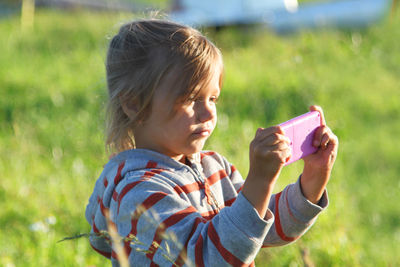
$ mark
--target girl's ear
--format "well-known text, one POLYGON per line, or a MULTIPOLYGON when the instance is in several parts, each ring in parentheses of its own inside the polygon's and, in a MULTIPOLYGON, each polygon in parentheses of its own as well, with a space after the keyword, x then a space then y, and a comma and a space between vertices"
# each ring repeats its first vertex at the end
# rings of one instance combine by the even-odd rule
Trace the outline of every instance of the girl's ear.
POLYGON ((119 97, 119 100, 121 104, 123 110, 126 115, 132 120, 134 120, 138 114, 140 109, 139 106, 140 108, 138 101, 127 101, 123 99, 121 98, 123 97, 119 97))

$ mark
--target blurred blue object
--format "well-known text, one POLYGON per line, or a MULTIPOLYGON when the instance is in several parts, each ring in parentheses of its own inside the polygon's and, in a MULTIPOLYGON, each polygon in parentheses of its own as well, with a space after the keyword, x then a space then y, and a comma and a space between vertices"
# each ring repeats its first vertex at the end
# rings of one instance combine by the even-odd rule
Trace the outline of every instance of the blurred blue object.
POLYGON ((277 32, 291 32, 303 29, 311 29, 331 27, 350 28, 358 28, 368 26, 377 22, 385 16, 388 12, 393 0, 337 0, 329 2, 310 2, 302 4, 299 7, 297 0, 205 0, 201 1, 195 0, 176 0, 173 10, 169 16, 172 20, 196 27, 201 26, 221 26, 239 24, 264 24, 271 28, 277 32))
POLYGON ((390 0, 343 0, 341 1, 336 1, 320 3, 313 2, 300 5, 296 12, 289 12, 281 10, 274 12, 273 16, 268 17, 264 17, 264 22, 271 28, 278 32, 290 32, 302 29, 311 29, 331 27, 346 28, 362 28, 378 22, 389 12, 392 1, 390 0))
POLYGON ((220 26, 236 24, 247 24, 260 23, 266 15, 268 16, 272 15, 274 11, 284 11, 297 9, 297 0, 201 0, 176 0, 174 3, 173 10, 169 16, 172 20, 192 26, 220 26))
POLYGON ((19 5, 18 5, 15 3, 10 3, 0 2, 0 18, 6 17, 10 15, 14 14, 20 11, 19 5))

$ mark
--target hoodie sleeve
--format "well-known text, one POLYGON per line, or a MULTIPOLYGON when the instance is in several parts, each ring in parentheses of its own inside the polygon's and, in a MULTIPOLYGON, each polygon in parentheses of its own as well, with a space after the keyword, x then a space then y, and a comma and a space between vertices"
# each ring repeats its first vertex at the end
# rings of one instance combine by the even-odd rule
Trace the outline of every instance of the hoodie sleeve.
MULTIPOLYGON (((257 212, 240 192, 232 206, 224 208, 210 220, 204 219, 182 194, 178 194, 170 184, 165 183, 155 175, 150 179, 141 178, 135 179, 127 179, 129 182, 118 188, 118 199, 110 205, 113 222, 116 226, 120 235, 125 238, 123 245, 131 263, 140 266, 170 266, 174 264, 178 265, 193 266, 248 266, 252 263, 264 240, 273 222, 273 215, 270 211, 266 219, 260 218, 257 212)), ((112 255, 113 264, 117 265, 116 261, 112 255)))
POLYGON ((263 247, 280 246, 288 244, 295 241, 308 231, 316 220, 318 216, 328 205, 328 198, 326 190, 317 206, 305 198, 301 190, 300 183, 300 179, 298 179, 296 183, 288 185, 284 190, 272 196, 270 201, 269 208, 275 216, 275 220, 272 227, 265 239, 263 247))
MULTIPOLYGON (((301 190, 299 177, 296 183, 286 186, 284 190, 276 194, 272 195, 269 206, 269 210, 274 214, 274 222, 264 241, 263 247, 282 246, 294 242, 310 229, 320 213, 328 206, 328 196, 326 190, 317 206, 305 198, 301 190)), ((216 154, 212 154, 221 164, 225 169, 235 187, 240 192, 243 187, 244 180, 234 166, 229 163, 225 158, 216 154)))

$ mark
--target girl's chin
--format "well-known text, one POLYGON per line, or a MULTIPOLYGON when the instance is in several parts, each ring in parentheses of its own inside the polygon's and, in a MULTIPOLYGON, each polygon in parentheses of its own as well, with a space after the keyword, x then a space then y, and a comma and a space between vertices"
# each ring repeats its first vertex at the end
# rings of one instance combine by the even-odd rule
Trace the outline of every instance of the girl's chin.
POLYGON ((190 149, 188 149, 189 154, 194 154, 199 152, 203 150, 205 142, 203 141, 199 142, 197 142, 194 144, 193 145, 190 149))

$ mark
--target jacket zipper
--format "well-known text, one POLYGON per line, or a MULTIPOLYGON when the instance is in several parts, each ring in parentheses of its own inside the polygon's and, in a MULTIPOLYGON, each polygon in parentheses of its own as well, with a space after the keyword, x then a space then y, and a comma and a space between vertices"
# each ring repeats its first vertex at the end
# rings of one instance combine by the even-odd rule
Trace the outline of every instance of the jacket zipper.
POLYGON ((211 190, 208 184, 201 173, 198 171, 197 166, 193 166, 193 168, 190 168, 194 171, 195 175, 195 176, 199 181, 200 182, 204 184, 204 189, 207 199, 208 204, 213 208, 216 213, 220 213, 219 212, 221 209, 215 196, 211 190))

